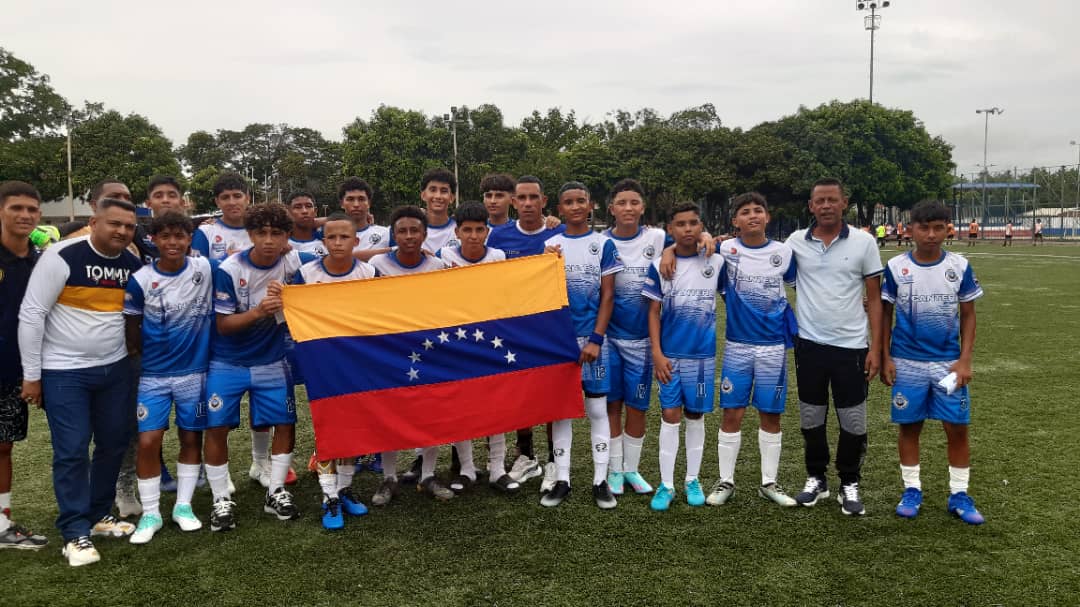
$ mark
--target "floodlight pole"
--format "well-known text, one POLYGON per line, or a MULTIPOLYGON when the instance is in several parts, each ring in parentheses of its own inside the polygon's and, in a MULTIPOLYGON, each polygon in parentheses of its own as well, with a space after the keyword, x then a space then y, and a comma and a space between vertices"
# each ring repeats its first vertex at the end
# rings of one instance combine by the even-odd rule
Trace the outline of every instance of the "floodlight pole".
POLYGON ((1004 110, 995 106, 995 107, 975 110, 977 114, 984 114, 984 149, 982 203, 982 217, 984 221, 986 217, 987 195, 987 180, 989 167, 988 160, 988 138, 989 118, 991 114, 998 115, 1003 114, 1004 110))
POLYGON ((1073 236, 1076 236, 1077 223, 1080 222, 1080 141, 1073 140, 1069 142, 1071 146, 1077 146, 1078 155, 1077 174, 1077 196, 1075 202, 1075 209, 1076 215, 1074 218, 1072 223, 1073 227, 1073 236))
POLYGON ((870 31, 870 58, 869 81, 869 101, 872 106, 873 102, 874 66, 875 46, 875 31, 880 28, 881 22, 881 16, 876 13, 878 8, 884 9, 891 4, 888 0, 877 1, 873 0, 868 1, 856 0, 856 9, 860 11, 869 10, 871 15, 864 17, 864 29, 870 31))
POLYGON ((455 191, 455 203, 460 203, 459 198, 458 158, 458 150, 456 133, 457 111, 457 106, 452 106, 450 115, 452 138, 453 145, 454 165, 455 191))

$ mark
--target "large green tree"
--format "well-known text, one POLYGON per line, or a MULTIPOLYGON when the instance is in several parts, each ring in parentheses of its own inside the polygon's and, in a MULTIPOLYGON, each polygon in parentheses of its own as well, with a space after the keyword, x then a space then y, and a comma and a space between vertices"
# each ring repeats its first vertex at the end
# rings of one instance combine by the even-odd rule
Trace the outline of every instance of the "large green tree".
POLYGON ((70 110, 68 102, 51 87, 48 75, 39 74, 33 66, 0 47, 0 141, 55 133, 67 121, 70 110))

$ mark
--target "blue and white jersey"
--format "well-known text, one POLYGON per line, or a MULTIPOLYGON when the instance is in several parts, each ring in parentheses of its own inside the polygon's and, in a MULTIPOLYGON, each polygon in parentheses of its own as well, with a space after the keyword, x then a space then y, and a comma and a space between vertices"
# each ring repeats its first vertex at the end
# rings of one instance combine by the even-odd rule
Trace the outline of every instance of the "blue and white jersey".
POLYGON ((390 248, 392 245, 392 240, 389 228, 377 225, 370 225, 356 232, 359 242, 354 249, 354 253, 365 250, 383 248, 390 248))
POLYGON ((199 225, 193 236, 191 250, 204 257, 219 261, 223 261, 232 254, 251 248, 252 243, 245 227, 232 227, 225 224, 218 218, 213 224, 199 225))
POLYGON ((955 253, 944 251, 940 260, 930 264, 919 264, 909 251, 889 260, 885 269, 881 298, 894 305, 896 320, 892 333, 890 353, 893 357, 925 361, 952 361, 960 357, 960 342, 959 303, 973 301, 982 296, 983 292, 967 259, 955 253))
POLYGON ((317 235, 309 240, 300 240, 290 237, 288 242, 293 251, 308 253, 320 257, 324 257, 328 253, 320 237, 317 235))
POLYGON ((428 225, 426 239, 422 247, 433 254, 446 246, 456 246, 460 244, 456 236, 456 229, 457 225, 455 219, 451 218, 444 224, 440 225, 428 225))
POLYGON ((391 252, 375 255, 367 262, 376 269, 380 276, 386 276, 419 273, 444 269, 449 267, 443 260, 436 257, 421 255, 421 260, 415 265, 404 265, 397 259, 397 251, 389 251, 391 252))
POLYGON ((217 263, 201 257, 186 259, 184 265, 178 272, 170 273, 159 269, 156 261, 143 267, 133 274, 126 287, 123 311, 125 315, 142 315, 142 375, 147 377, 180 376, 206 372, 208 368, 211 333, 214 321, 213 300, 213 267, 217 263))
POLYGON ((609 337, 620 339, 642 339, 648 337, 648 319, 649 301, 641 294, 650 267, 655 259, 659 259, 663 251, 666 234, 663 230, 649 227, 640 227, 636 235, 630 238, 619 238, 609 229, 603 233, 612 240, 624 265, 624 270, 615 276, 614 309, 607 333, 609 337))
POLYGON ((502 250, 487 246, 483 255, 476 259, 472 259, 468 258, 462 253, 460 245, 444 247, 436 252, 436 256, 443 260, 451 267, 460 267, 489 262, 502 261, 506 259, 506 255, 502 250))
POLYGON ((666 357, 694 359, 714 358, 716 354, 716 299, 723 262, 722 256, 714 255, 707 258, 701 255, 677 256, 675 275, 671 281, 660 277, 658 258, 651 266, 642 292, 645 297, 661 302, 661 348, 666 357))
POLYGON ((352 266, 348 271, 339 274, 331 272, 325 265, 325 259, 321 258, 304 264, 295 274, 291 284, 313 284, 372 278, 379 276, 379 272, 370 264, 354 259, 352 266))
POLYGON ((721 292, 725 294, 726 310, 726 340, 753 345, 768 345, 785 344, 789 317, 794 322, 786 297, 785 284, 794 286, 796 275, 796 265, 791 248, 786 243, 770 240, 760 246, 748 246, 737 238, 721 242, 717 250, 724 260, 721 284, 721 292))
POLYGON ((546 240, 565 232, 565 224, 550 229, 543 225, 538 229, 533 231, 525 231, 520 227, 519 222, 516 220, 497 227, 488 235, 487 246, 502 250, 505 254, 507 259, 543 254, 546 240))
POLYGON ((547 240, 545 246, 561 245, 566 275, 569 304, 576 335, 580 337, 590 336, 594 331, 599 308, 602 277, 622 271, 624 267, 614 243, 606 236, 590 231, 584 234, 572 236, 562 233, 547 240))
MULTIPOLYGON (((289 284, 302 265, 315 259, 309 254, 290 251, 270 266, 259 266, 250 260, 250 249, 232 255, 221 264, 214 273, 214 311, 218 314, 239 314, 256 307, 266 295, 267 288, 271 281, 278 281, 284 284, 289 284)), ((216 334, 212 342, 212 356, 213 360, 246 367, 265 365, 284 358, 286 325, 271 316, 261 319, 242 332, 230 334, 216 334)))

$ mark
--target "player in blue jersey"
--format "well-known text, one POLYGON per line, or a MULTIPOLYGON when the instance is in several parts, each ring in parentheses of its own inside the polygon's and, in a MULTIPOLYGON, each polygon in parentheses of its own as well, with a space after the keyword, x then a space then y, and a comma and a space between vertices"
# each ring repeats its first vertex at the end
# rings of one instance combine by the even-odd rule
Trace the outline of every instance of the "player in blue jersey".
POLYGON ((207 425, 204 456, 208 480, 214 497, 210 528, 215 531, 232 529, 235 525, 234 504, 228 491, 228 432, 239 425, 241 397, 246 393, 249 398, 252 428, 275 428, 271 446, 269 483, 263 510, 282 520, 294 519, 299 515, 291 496, 284 486, 292 458, 296 416, 292 382, 285 356, 285 325, 281 316, 282 304, 280 293, 282 284, 290 280, 302 263, 312 260, 313 256, 285 250, 292 223, 285 206, 277 202, 252 206, 245 214, 244 223, 253 244, 250 248, 234 254, 221 263, 214 274, 216 323, 217 333, 213 341, 207 384, 207 425))
POLYGON ((899 456, 904 492, 895 512, 903 518, 915 518, 922 504, 920 477, 920 434, 926 418, 942 421, 947 439, 950 495, 947 510, 968 524, 979 525, 985 520, 967 493, 970 471, 968 428, 970 421, 970 396, 967 386, 973 377, 972 362, 976 328, 975 300, 984 294, 968 262, 963 256, 941 250, 941 243, 946 237, 950 211, 939 202, 920 202, 912 211, 910 219, 915 249, 888 260, 882 292, 884 351, 881 374, 882 382, 892 387, 891 419, 899 425, 899 456), (891 320, 895 308, 896 324, 891 320))
MULTIPOLYGON (((594 468, 593 495, 599 508, 613 509, 617 503, 606 480, 611 436, 606 403, 610 387, 609 350, 605 337, 613 309, 615 274, 624 270, 614 243, 606 236, 592 231, 588 221, 592 211, 592 204, 587 188, 579 182, 571 181, 560 187, 558 210, 566 225, 564 232, 545 241, 545 251, 560 253, 564 261, 570 310, 581 353, 579 359, 582 369, 582 385, 585 395, 585 411, 590 423, 591 449, 594 468)), ((556 470, 556 482, 541 500, 542 506, 557 507, 570 493, 570 453, 572 438, 571 419, 563 419, 552 423, 551 440, 556 470)))
POLYGON ((615 276, 613 313, 607 334, 611 354, 609 373, 612 380, 607 402, 611 433, 608 483, 614 495, 622 494, 627 483, 636 494, 652 493, 652 488, 638 472, 643 440, 646 431, 645 414, 648 409, 652 387, 652 367, 648 329, 649 300, 642 295, 642 289, 650 266, 663 252, 666 235, 663 230, 640 225, 645 210, 644 191, 638 181, 624 178, 613 186, 609 206, 616 225, 604 233, 614 242, 625 268, 615 276), (623 426, 624 403, 626 412, 625 433, 623 426))
POLYGON ((494 229, 512 222, 509 216, 509 210, 515 194, 516 180, 510 175, 503 173, 485 175, 481 180, 480 187, 483 204, 488 215, 487 222, 489 228, 494 229))
POLYGON ((304 191, 296 191, 289 194, 286 203, 291 218, 293 222, 293 228, 290 234, 288 244, 293 250, 309 253, 321 257, 327 254, 320 233, 316 226, 316 208, 313 196, 309 193, 304 191))
POLYGON ((796 266, 791 249, 785 243, 771 240, 764 233, 770 219, 766 199, 754 191, 736 197, 732 206, 733 223, 740 236, 722 242, 718 250, 724 261, 720 284, 726 306, 726 338, 721 376, 720 403, 724 413, 718 435, 719 477, 707 499, 709 505, 723 505, 734 492, 734 469, 742 441, 741 426, 746 407, 751 404, 759 411, 758 443, 761 461, 761 483, 758 494, 786 508, 797 504, 777 482, 782 437, 780 419, 785 409, 787 390, 786 350, 796 333, 794 315, 786 300, 785 285, 795 285, 796 266))
POLYGON ((201 462, 202 436, 206 421, 204 391, 213 318, 213 280, 211 262, 206 258, 187 257, 193 229, 189 219, 180 212, 168 211, 154 219, 149 230, 160 257, 133 274, 127 285, 124 302, 128 355, 142 354, 142 375, 139 380, 137 415, 139 430, 136 470, 142 515, 130 541, 136 544, 147 544, 163 525, 159 509, 161 491, 160 456, 163 439, 174 403, 180 448, 177 466, 177 493, 172 518, 184 532, 200 529, 202 525, 191 509, 191 499, 198 479, 201 462))
POLYGON ((659 259, 651 265, 642 292, 651 301, 648 320, 652 359, 655 376, 660 383, 659 396, 662 414, 659 444, 661 483, 651 500, 651 509, 666 511, 675 497, 674 470, 679 444, 679 429, 685 411, 686 423, 685 437, 686 465, 685 487, 687 503, 692 506, 703 506, 705 499, 699 478, 705 438, 704 414, 713 411, 716 346, 716 298, 722 261, 718 255, 704 256, 697 254, 702 226, 699 208, 694 203, 679 203, 671 211, 669 230, 675 241, 675 254, 679 260, 671 280, 661 278, 659 259))

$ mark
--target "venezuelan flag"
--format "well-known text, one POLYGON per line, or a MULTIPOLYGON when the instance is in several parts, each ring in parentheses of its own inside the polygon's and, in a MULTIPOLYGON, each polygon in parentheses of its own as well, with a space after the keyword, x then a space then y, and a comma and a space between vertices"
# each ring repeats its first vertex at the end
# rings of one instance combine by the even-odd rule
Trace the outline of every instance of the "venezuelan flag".
POLYGON ((320 458, 350 457, 359 454, 444 444, 583 415, 578 348, 570 316, 562 260, 555 255, 543 255, 421 274, 286 287, 283 294, 285 316, 297 348, 296 356, 305 377, 320 458))

